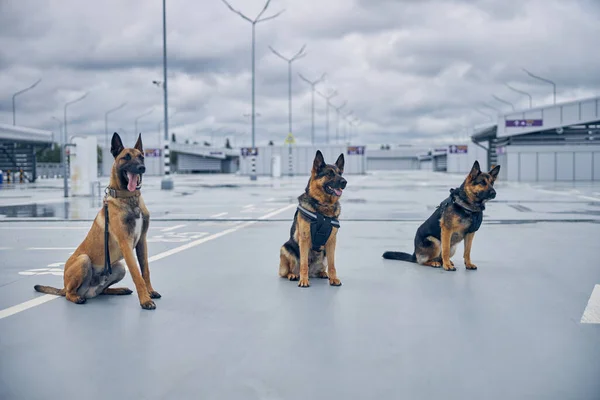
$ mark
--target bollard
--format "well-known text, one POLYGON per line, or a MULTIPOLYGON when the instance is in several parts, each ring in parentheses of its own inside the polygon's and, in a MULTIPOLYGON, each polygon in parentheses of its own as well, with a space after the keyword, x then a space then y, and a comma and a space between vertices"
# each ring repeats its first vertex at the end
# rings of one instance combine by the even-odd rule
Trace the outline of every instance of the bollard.
POLYGON ((24 172, 22 168, 19 171, 19 183, 24 183, 24 172))
POLYGON ((10 184, 11 182, 11 170, 7 170, 7 184, 10 184))

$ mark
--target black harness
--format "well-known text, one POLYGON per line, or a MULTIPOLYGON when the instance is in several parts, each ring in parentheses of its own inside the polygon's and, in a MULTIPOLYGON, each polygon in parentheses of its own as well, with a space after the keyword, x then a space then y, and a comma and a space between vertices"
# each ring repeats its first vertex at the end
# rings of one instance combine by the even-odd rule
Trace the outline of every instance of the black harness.
POLYGON ((340 228, 339 220, 329 217, 327 217, 320 213, 310 211, 299 205, 297 209, 296 214, 299 212, 310 221, 311 239, 313 251, 321 252, 322 251, 321 247, 325 245, 331 234, 333 227, 340 228))
POLYGON ((468 204, 465 200, 461 198, 460 193, 457 189, 451 188, 449 197, 442 202, 438 207, 443 212, 445 208, 451 205, 455 205, 461 208, 464 213, 470 218, 471 222, 469 227, 465 233, 472 233, 477 231, 480 227, 482 223, 483 217, 483 210, 485 210, 485 206, 483 203, 478 205, 474 205, 468 204))

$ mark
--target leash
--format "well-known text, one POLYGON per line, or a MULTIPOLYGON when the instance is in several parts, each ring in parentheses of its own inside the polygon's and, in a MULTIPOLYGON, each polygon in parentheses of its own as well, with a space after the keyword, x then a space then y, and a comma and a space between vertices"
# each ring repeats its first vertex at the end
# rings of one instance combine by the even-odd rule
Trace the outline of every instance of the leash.
POLYGON ((125 190, 118 190, 107 187, 105 189, 105 195, 103 200, 105 217, 104 247, 105 259, 105 263, 103 271, 101 274, 103 276, 112 274, 112 270, 110 258, 109 245, 109 221, 108 200, 108 196, 115 198, 124 198, 139 197, 141 193, 139 187, 134 191, 132 192, 125 190))
POLYGON ((105 262, 104 269, 101 275, 112 275, 112 269, 110 260, 109 243, 109 220, 108 203, 107 198, 108 194, 106 194, 104 200, 105 224, 104 244, 105 256, 105 262))

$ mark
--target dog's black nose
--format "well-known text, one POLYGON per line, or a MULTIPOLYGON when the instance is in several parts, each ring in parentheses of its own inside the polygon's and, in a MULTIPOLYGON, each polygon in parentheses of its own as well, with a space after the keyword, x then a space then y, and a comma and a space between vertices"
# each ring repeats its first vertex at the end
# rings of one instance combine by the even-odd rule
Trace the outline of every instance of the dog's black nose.
POLYGON ((491 189, 490 196, 491 199, 494 199, 496 196, 496 191, 493 189, 491 189))
POLYGON ((346 187, 347 181, 343 178, 341 178, 340 184, 342 189, 345 189, 346 187))
POLYGON ((138 172, 142 174, 145 173, 146 168, 144 167, 146 166, 142 165, 138 167, 138 172))

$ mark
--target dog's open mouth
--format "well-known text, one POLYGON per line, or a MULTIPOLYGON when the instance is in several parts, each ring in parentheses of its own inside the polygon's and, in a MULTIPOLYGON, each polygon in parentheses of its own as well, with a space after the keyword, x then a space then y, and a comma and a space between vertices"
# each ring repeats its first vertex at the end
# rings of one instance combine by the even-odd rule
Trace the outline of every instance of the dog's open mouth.
POLYGON ((125 176, 127 180, 127 189, 132 192, 139 188, 141 185, 141 175, 139 174, 134 174, 131 172, 127 172, 126 171, 125 176))
POLYGON ((328 193, 339 197, 340 196, 342 195, 343 191, 341 188, 333 188, 329 186, 326 186, 326 190, 328 193))

